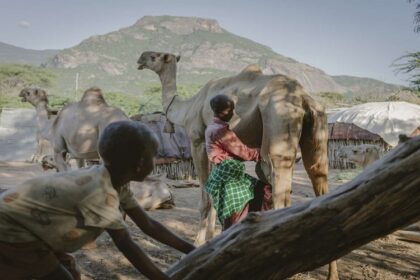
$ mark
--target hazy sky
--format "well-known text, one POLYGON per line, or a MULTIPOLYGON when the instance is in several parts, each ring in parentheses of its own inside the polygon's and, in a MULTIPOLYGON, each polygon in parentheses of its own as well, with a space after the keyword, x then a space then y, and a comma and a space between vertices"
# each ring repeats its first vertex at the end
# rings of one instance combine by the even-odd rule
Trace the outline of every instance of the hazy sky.
POLYGON ((415 12, 415 5, 403 0, 255 0, 131 0, 109 0, 0 0, 0 41, 17 46, 32 49, 59 49, 71 47, 93 35, 104 34, 133 24, 140 18, 146 15, 165 15, 202 17, 216 19, 224 29, 268 46, 278 53, 319 68, 331 75, 349 75, 374 78, 391 83, 406 84, 405 77, 395 75, 390 66, 395 59, 408 52, 420 51, 420 34, 413 33, 413 16, 415 12))

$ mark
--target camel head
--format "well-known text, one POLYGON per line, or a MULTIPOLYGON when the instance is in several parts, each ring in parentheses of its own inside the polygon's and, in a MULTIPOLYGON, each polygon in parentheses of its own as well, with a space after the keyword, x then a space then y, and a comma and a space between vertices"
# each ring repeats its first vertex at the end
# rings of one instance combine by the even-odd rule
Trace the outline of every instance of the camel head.
POLYGON ((55 163, 54 156, 50 155, 45 155, 41 160, 41 165, 44 171, 47 170, 52 169, 56 169, 56 165, 55 163))
POLYGON ((25 88, 20 92, 19 97, 21 97, 21 102, 28 102, 34 106, 37 106, 40 102, 44 102, 48 103, 48 99, 46 91, 38 88, 25 88))
POLYGON ((145 69, 149 69, 157 73, 161 73, 168 65, 176 64, 180 59, 180 56, 176 56, 172 54, 166 53, 155 52, 149 51, 145 51, 147 52, 143 52, 137 62, 138 64, 138 69, 141 70, 145 69))

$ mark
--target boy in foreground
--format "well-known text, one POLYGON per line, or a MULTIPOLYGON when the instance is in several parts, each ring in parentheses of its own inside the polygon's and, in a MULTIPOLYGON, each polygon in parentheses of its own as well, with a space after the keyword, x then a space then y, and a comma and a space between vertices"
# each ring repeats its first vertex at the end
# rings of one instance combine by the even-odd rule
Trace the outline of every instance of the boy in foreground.
POLYGON ((104 164, 84 169, 31 179, 0 194, 0 270, 2 279, 79 280, 81 275, 75 268, 73 257, 67 253, 73 252, 96 239, 103 231, 107 231, 118 248, 137 269, 150 279, 170 279, 160 269, 156 267, 146 254, 131 238, 119 208, 121 207, 140 229, 146 234, 184 253, 188 253, 194 249, 193 245, 181 239, 158 222, 149 217, 136 201, 128 187, 128 181, 142 181, 153 169, 153 159, 157 152, 158 143, 153 133, 145 126, 133 121, 120 121, 108 125, 100 137, 98 149, 104 164))

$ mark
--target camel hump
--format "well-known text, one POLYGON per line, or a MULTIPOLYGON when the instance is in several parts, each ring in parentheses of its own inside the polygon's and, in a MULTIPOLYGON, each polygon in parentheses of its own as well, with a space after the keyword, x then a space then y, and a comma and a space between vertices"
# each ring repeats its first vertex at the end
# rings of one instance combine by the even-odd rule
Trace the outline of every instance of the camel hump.
POLYGON ((247 74, 251 73, 258 74, 262 74, 262 71, 260 67, 256 64, 250 64, 241 71, 240 74, 247 74))
POLYGON ((90 104, 105 104, 106 102, 102 94, 102 92, 100 88, 96 87, 91 87, 85 91, 81 99, 82 104, 83 103, 90 104))

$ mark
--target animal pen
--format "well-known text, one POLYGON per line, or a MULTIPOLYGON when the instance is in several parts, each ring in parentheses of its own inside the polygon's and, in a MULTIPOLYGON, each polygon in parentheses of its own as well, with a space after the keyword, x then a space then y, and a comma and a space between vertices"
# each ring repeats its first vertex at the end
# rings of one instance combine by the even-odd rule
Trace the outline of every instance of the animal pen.
POLYGON ((153 174, 167 174, 168 178, 176 180, 187 180, 196 178, 196 174, 191 154, 191 147, 189 139, 184 128, 175 124, 175 133, 167 133, 163 132, 164 127, 166 122, 166 118, 163 113, 158 112, 157 113, 134 115, 131 119, 136 121, 140 121, 149 127, 157 135, 159 142, 159 147, 157 159, 156 158, 153 174))
POLYGON ((331 168, 342 169, 355 168, 355 165, 345 159, 340 159, 338 156, 340 149, 345 146, 353 145, 370 144, 378 145, 381 155, 390 150, 391 146, 386 143, 379 134, 372 133, 352 123, 347 123, 337 122, 335 123, 328 123, 328 151, 329 167, 331 168))

